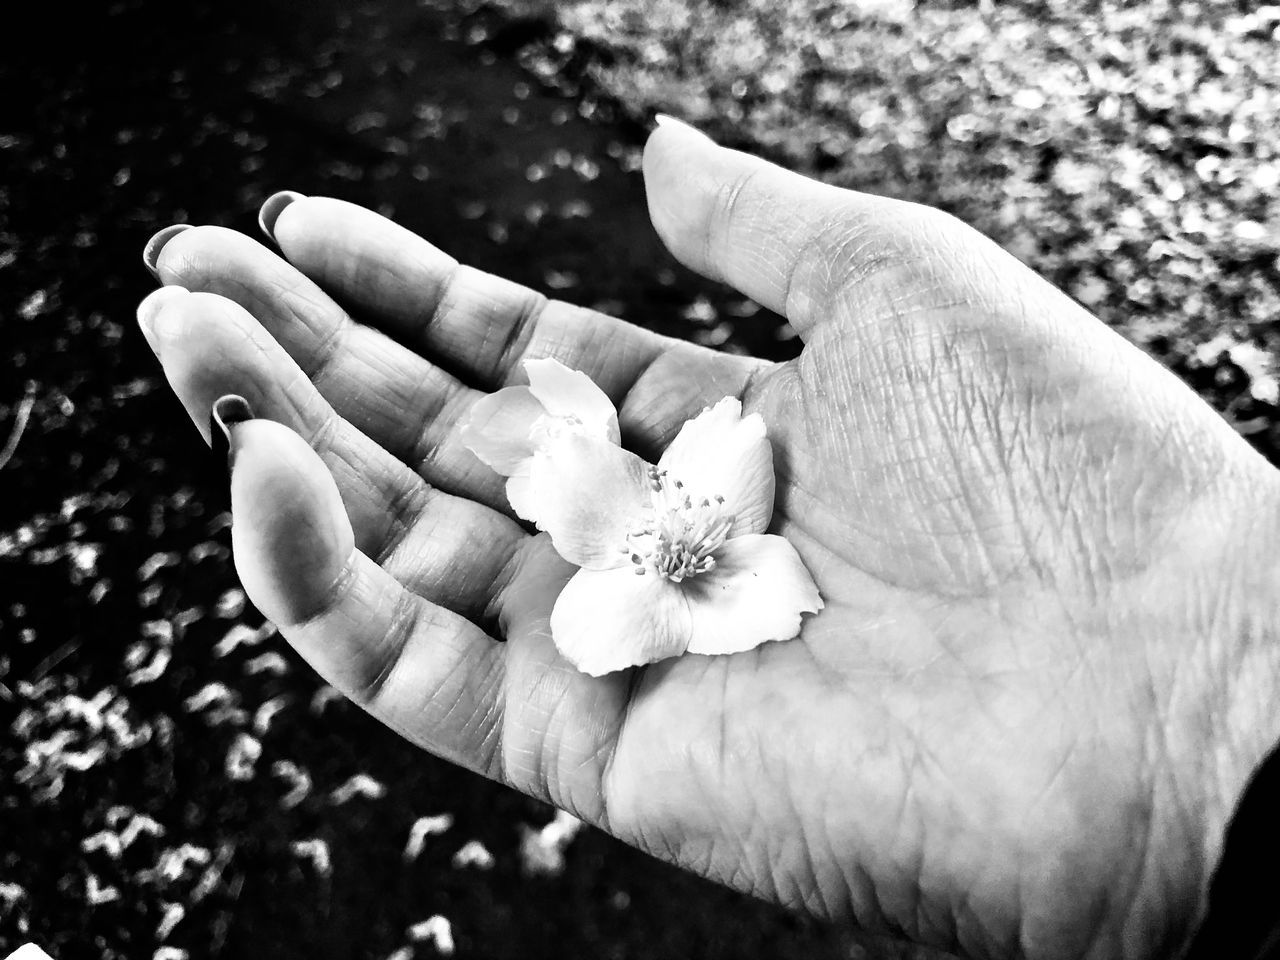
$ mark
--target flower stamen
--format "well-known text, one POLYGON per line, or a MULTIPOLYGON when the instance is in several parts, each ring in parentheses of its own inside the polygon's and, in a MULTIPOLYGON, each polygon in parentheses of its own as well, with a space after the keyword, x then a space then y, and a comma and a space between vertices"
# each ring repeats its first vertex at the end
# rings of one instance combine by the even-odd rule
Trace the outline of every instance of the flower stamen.
POLYGON ((726 540, 735 518, 726 510, 723 496, 694 500, 685 490, 682 482, 668 477, 667 472, 655 466, 648 469, 648 478, 654 510, 651 521, 628 535, 628 550, 637 575, 648 569, 675 583, 711 571, 716 565, 714 554, 726 540))

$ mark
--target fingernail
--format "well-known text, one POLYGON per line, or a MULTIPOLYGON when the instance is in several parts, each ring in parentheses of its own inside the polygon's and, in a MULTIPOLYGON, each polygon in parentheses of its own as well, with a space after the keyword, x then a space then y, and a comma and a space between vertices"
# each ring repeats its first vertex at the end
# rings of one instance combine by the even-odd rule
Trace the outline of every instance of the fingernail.
POLYGON ((190 228, 190 224, 179 223, 163 228, 152 236, 145 245, 142 256, 144 265, 155 278, 159 280, 158 267, 158 260, 163 248, 173 237, 190 228))
POLYGON ((657 113, 654 118, 655 124, 659 127, 664 127, 668 129, 683 130, 693 133, 700 137, 706 138, 706 135, 688 123, 665 113, 657 113))
POLYGON ((187 295, 189 291, 183 287, 175 285, 161 287, 154 291, 141 301, 137 310, 137 319, 144 338, 153 352, 159 355, 158 343, 155 331, 155 320, 166 304, 179 297, 187 295))
POLYGON ((216 460, 224 466, 226 473, 230 474, 233 462, 231 445, 232 437, 231 427, 256 418, 249 403, 241 396, 234 394, 228 394, 221 397, 212 404, 210 415, 210 430, 211 444, 216 460))
POLYGON ((275 237, 274 233, 275 225, 280 215, 286 207, 295 201, 305 196, 294 191, 285 190, 276 193, 269 197, 261 206, 258 219, 259 225, 264 234, 274 241, 275 237))

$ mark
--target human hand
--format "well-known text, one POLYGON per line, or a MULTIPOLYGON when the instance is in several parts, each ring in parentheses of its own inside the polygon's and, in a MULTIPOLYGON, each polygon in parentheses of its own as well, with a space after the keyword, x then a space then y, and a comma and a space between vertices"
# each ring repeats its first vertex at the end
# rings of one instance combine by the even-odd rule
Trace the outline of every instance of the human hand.
POLYGON ((167 287, 144 302, 139 315, 171 383, 202 432, 216 396, 242 393, 265 420, 233 427, 236 566, 252 599, 325 678, 416 744, 569 810, 651 853, 762 897, 979 957, 1159 957, 1178 945, 1196 919, 1232 806, 1261 756, 1278 738, 1271 548, 1280 500, 1275 472, 1176 379, 973 230, 930 209, 840 190, 801 178, 668 123, 650 137, 644 168, 654 226, 678 259, 785 315, 806 342, 798 360, 773 365, 668 340, 469 269, 385 219, 338 201, 300 198, 280 211, 273 234, 289 263, 232 231, 198 227, 167 239, 156 264, 167 287), (547 617, 572 568, 510 517, 500 479, 461 446, 457 427, 482 393, 519 380, 522 358, 552 356, 591 375, 618 405, 625 442, 651 459, 688 417, 728 394, 765 418, 779 471, 774 527, 799 549, 827 604, 795 640, 723 657, 686 656, 597 680, 569 668, 551 643, 547 617))

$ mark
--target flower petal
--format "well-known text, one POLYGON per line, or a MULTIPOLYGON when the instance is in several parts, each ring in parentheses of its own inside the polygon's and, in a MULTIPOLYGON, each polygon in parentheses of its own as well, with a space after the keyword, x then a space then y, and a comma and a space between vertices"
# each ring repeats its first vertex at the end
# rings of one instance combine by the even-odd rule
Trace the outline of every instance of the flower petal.
POLYGON ((627 537, 652 511, 646 461, 612 443, 576 434, 563 434, 540 447, 532 460, 528 504, 537 527, 550 533, 555 548, 566 559, 580 566, 598 570, 608 569, 627 562, 627 537))
POLYGON ((553 640, 561 653, 579 670, 595 676, 677 655, 685 651, 690 633, 689 606, 679 586, 649 571, 638 576, 632 564, 622 568, 603 571, 581 570, 573 576, 558 597, 550 619, 553 640))
POLYGON ((706 654, 726 654, 748 650, 766 641, 791 639, 799 633, 802 613, 815 613, 824 606, 811 576, 791 543, 780 536, 753 534, 729 540, 715 554, 716 568, 684 582, 693 627, 688 652, 706 654))
POLYGON ((531 458, 523 462, 522 466, 514 473, 508 477, 505 487, 507 498, 517 516, 526 521, 536 523, 536 504, 534 500, 530 475, 532 463, 531 458))
POLYGON ((534 423, 548 412, 527 386, 505 387, 476 401, 460 431, 460 439, 479 459, 503 476, 512 476, 522 463, 533 455, 534 445, 531 434, 534 423))
POLYGON ((727 397, 685 424, 659 460, 659 466, 681 482, 694 498, 723 496, 728 510, 736 518, 729 537, 761 533, 766 530, 772 515, 775 485, 772 452, 762 419, 757 413, 742 417, 740 400, 727 397))
POLYGON ((616 445, 621 441, 616 410, 606 394, 583 372, 571 369, 553 358, 544 358, 523 361, 530 383, 530 390, 552 416, 578 418, 591 435, 616 445))

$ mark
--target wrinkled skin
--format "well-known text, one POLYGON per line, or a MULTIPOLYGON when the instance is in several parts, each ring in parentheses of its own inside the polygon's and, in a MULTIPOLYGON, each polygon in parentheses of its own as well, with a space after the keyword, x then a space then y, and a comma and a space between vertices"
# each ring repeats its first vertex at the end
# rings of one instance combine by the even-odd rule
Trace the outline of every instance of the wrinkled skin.
POLYGON ((786 315, 806 342, 798 360, 775 365, 680 344, 474 271, 377 216, 336 201, 302 198, 281 212, 274 235, 288 263, 250 239, 215 227, 184 231, 158 257, 163 288, 139 312, 172 385, 201 429, 218 394, 241 392, 270 423, 234 427, 235 562, 251 597, 322 675, 416 744, 569 810, 651 853, 733 886, 832 919, 981 957, 1072 958, 1165 956, 1195 923, 1235 799, 1279 731, 1271 542, 1277 530, 1277 474, 1177 380, 987 240, 937 211, 815 184, 667 123, 649 139, 644 170, 654 226, 678 259, 786 315), (577 673, 557 656, 546 626, 556 593, 573 570, 510 517, 499 479, 458 444, 457 428, 480 393, 444 370, 490 391, 521 380, 520 359, 549 355, 594 377, 620 408, 625 443, 651 457, 703 406, 731 393, 767 421, 780 476, 773 531, 793 539, 827 601, 797 639, 726 657, 688 656, 597 680, 577 673))

